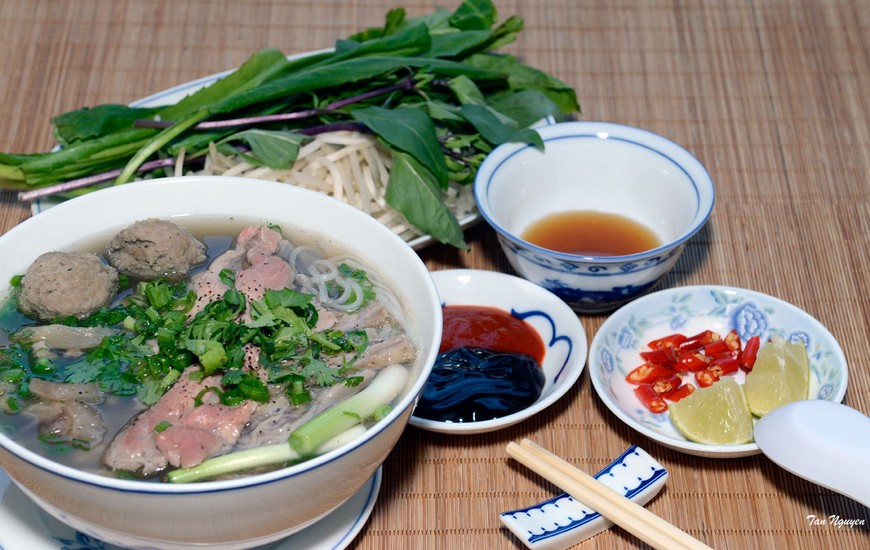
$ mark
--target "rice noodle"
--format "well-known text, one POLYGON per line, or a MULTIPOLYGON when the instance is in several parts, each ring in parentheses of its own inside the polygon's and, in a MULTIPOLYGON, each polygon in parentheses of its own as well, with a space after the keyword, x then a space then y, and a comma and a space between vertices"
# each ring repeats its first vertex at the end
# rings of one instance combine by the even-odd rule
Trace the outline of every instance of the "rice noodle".
MULTIPOLYGON (((373 217, 407 241, 423 235, 421 231, 412 226, 401 214, 387 203, 385 196, 392 160, 389 150, 383 147, 374 136, 351 131, 342 131, 320 134, 301 146, 294 166, 290 169, 282 170, 253 165, 238 156, 221 154, 214 144, 210 145, 203 169, 193 173, 203 175, 242 176, 288 183, 328 195, 348 203, 373 217)), ((442 195, 446 204, 459 220, 469 215, 475 210, 471 186, 452 183, 442 195)), ((180 171, 180 164, 176 163, 176 172, 180 171)))
POLYGON ((297 276, 305 286, 313 286, 335 280, 338 276, 338 268, 334 264, 322 259, 314 262, 309 268, 309 275, 301 273, 297 276))
POLYGON ((295 281, 301 291, 315 295, 323 306, 342 311, 353 311, 362 305, 364 298, 364 290, 357 280, 342 273, 339 267, 343 263, 353 270, 359 269, 364 271, 377 296, 394 318, 401 321, 403 326, 407 326, 407 320, 397 299, 389 288, 371 271, 365 268, 358 260, 346 255, 324 257, 321 250, 313 246, 304 245, 294 246, 288 243, 288 250, 282 250, 282 254, 297 273, 295 281))
POLYGON ((314 253, 317 249, 307 246, 299 246, 288 253, 287 260, 297 271, 296 282, 304 292, 314 294, 323 305, 333 309, 344 311, 353 311, 362 305, 364 298, 362 287, 355 280, 342 274, 338 267, 341 262, 335 262, 330 259, 321 257, 309 262, 301 256, 305 252, 314 253))

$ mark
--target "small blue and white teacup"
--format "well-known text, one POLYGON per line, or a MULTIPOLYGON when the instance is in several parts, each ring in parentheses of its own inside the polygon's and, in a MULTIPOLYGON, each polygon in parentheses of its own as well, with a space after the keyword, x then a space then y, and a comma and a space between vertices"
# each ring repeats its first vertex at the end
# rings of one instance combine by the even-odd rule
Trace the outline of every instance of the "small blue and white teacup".
MULTIPOLYGON (((556 294, 576 311, 591 313, 610 311, 650 290, 676 263, 688 239, 700 230, 711 214, 715 195, 712 181, 706 169, 696 158, 674 142, 645 130, 612 123, 570 121, 537 128, 545 144, 544 149, 521 143, 499 145, 482 163, 474 184, 475 199, 481 215, 495 230, 506 257, 518 274, 556 294), (624 255, 587 255, 554 251, 528 242, 521 237, 530 225, 547 216, 570 211, 596 211, 628 218, 652 231, 660 244, 651 249, 624 255)), ((605 231, 599 238, 609 239, 605 231)))

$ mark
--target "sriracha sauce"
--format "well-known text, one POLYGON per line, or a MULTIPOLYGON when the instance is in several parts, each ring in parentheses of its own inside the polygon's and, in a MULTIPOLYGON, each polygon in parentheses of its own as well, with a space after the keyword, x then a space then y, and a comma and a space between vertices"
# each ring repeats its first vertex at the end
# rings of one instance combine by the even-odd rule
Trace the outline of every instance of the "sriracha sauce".
POLYGON ((540 364, 543 360, 545 349, 544 344, 537 332, 526 322, 501 309, 485 306, 451 305, 443 307, 443 330, 441 346, 439 351, 443 353, 459 347, 468 347, 483 348, 503 352, 521 353, 529 356, 540 364))

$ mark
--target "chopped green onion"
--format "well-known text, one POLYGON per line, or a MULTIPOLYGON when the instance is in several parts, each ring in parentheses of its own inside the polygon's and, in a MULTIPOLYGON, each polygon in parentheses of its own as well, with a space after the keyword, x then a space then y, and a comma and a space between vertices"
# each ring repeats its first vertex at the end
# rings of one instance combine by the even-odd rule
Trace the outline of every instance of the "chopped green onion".
POLYGON ((291 404, 297 406, 311 401, 312 398, 310 392, 305 387, 303 377, 294 374, 290 382, 287 386, 287 396, 291 404))
POLYGON ((397 396, 404 386, 408 377, 407 369, 400 365, 393 364, 381 370, 370 384, 357 393, 325 410, 291 433, 289 440, 292 447, 303 456, 310 455, 326 441, 374 414, 382 405, 389 404, 397 396))
POLYGON ((53 363, 50 359, 43 357, 39 357, 31 366, 31 370, 34 374, 41 375, 47 375, 51 374, 55 371, 55 367, 53 363))
POLYGON ((213 373, 227 361, 227 355, 223 345, 218 340, 192 339, 184 342, 183 347, 196 355, 203 370, 206 375, 213 373))
MULTIPOLYGON (((228 474, 265 466, 272 466, 283 463, 288 464, 299 461, 302 457, 288 443, 280 443, 233 453, 208 459, 196 466, 173 470, 167 474, 167 481, 171 483, 185 483, 205 480, 228 474)), ((362 435, 366 430, 360 426, 354 426, 324 443, 318 451, 324 453, 334 449, 362 435)))
POLYGON ((201 390, 197 395, 194 400, 194 404, 197 408, 202 405, 204 396, 209 393, 215 393, 219 399, 223 399, 224 392, 218 388, 214 386, 210 386, 201 390))

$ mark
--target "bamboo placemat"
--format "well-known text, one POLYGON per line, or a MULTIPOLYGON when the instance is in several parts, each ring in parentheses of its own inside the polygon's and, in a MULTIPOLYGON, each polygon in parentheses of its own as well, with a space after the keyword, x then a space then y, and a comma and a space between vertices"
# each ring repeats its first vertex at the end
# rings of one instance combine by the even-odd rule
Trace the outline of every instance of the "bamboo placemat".
MULTIPOLYGON (((870 175, 870 4, 863 0, 735 0, 726 2, 643 0, 497 1, 500 16, 520 15, 527 25, 510 51, 575 87, 584 110, 579 118, 637 125, 671 138, 695 154, 709 169, 717 189, 717 204, 707 228, 690 241, 682 260, 661 287, 708 283, 739 286, 774 295, 804 309, 828 327, 844 349, 851 370, 846 402, 866 414, 870 411, 870 175)), ((542 501, 558 491, 506 457, 505 444, 528 436, 591 473, 597 471, 631 444, 640 444, 671 471, 667 487, 648 507, 715 548, 807 548, 860 549, 870 547, 870 511, 852 501, 786 473, 761 456, 731 460, 702 459, 670 451, 631 431, 603 406, 584 373, 575 390, 537 418, 502 432, 469 437, 443 436, 409 428, 385 464, 383 486, 374 513, 351 548, 518 548, 522 545, 500 525, 497 513, 542 501), (837 527, 837 519, 859 524, 837 527)), ((331 47, 334 40, 366 27, 381 25, 387 9, 403 5, 411 16, 427 13, 439 4, 453 9, 459 2, 334 0, 166 1, 100 0, 89 1, 3 0, 0 13, 0 152, 44 151, 53 145, 47 120, 66 110, 108 102, 126 103, 192 79, 236 67, 258 48, 273 46, 292 53, 331 47)), ((431 269, 466 267, 511 272, 489 228, 481 224, 468 231, 469 253, 434 246, 420 253, 431 269)), ((0 231, 6 231, 30 215, 28 209, 6 190, 0 194, 0 231)), ((583 542, 582 548, 640 547, 637 540, 617 528, 583 542)), ((606 316, 581 316, 590 341, 606 316)))

